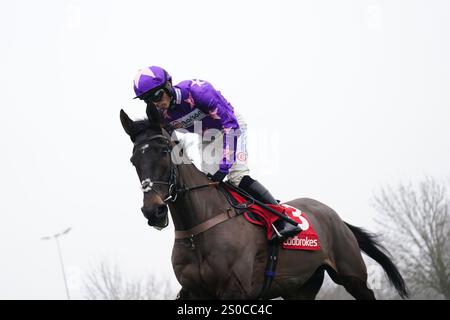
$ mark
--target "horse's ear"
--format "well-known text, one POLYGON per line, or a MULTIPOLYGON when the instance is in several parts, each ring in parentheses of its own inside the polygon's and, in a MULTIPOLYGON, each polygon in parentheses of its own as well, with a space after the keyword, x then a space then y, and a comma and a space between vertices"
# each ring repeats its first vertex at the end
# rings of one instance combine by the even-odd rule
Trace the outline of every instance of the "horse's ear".
POLYGON ((120 112, 120 118, 123 128, 127 134, 131 137, 133 137, 135 132, 134 127, 134 121, 130 119, 128 115, 125 113, 123 109, 121 109, 120 112))

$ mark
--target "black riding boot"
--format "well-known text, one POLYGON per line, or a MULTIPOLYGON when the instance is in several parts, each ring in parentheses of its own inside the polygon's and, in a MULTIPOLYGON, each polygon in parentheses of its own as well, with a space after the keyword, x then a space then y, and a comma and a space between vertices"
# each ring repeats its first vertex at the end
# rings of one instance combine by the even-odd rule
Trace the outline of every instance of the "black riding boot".
MULTIPOLYGON (((239 187, 248 193, 257 200, 265 204, 271 204, 276 205, 280 204, 276 200, 270 193, 262 184, 247 175, 242 178, 239 187)), ((275 231, 273 240, 283 240, 288 237, 295 235, 301 231, 301 229, 298 225, 296 226, 281 219, 276 220, 273 225, 275 231)))

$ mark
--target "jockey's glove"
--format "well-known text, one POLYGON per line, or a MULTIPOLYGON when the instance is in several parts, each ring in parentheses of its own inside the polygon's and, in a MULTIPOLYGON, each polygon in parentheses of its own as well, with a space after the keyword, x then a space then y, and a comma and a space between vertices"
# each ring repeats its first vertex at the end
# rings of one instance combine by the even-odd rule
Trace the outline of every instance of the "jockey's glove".
POLYGON ((226 177, 227 173, 225 173, 219 170, 215 174, 211 176, 211 179, 216 182, 222 182, 225 177, 226 177))

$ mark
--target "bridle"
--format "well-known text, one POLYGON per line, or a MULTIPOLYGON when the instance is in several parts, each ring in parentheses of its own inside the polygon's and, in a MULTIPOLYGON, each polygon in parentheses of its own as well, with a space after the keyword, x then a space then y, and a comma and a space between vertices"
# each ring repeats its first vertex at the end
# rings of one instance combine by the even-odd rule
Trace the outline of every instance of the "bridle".
MULTIPOLYGON (((177 182, 176 167, 170 159, 169 177, 167 181, 152 181, 149 177, 141 181, 141 188, 144 193, 150 192, 154 192, 163 199, 164 203, 172 202, 176 201, 178 194, 176 186, 177 182), (168 192, 166 196, 162 196, 158 191, 153 188, 155 186, 163 185, 168 187, 168 192)), ((154 135, 154 136, 143 139, 135 143, 136 150, 133 151, 133 157, 139 150, 137 147, 144 144, 149 144, 156 140, 163 140, 167 146, 167 150, 170 154, 172 150, 172 146, 169 139, 163 135, 154 135)))
MULTIPOLYGON (((170 160, 169 176, 167 181, 153 181, 149 178, 144 179, 141 183, 141 188, 144 193, 151 192, 151 191, 155 193, 163 199, 164 203, 167 204, 170 202, 175 202, 177 199, 179 194, 198 189, 202 188, 215 186, 218 185, 218 182, 212 182, 196 186, 190 187, 179 186, 177 178, 177 166, 173 162, 171 158, 170 160), (160 185, 167 186, 168 190, 167 195, 163 196, 156 190, 152 187, 156 185, 160 185)), ((146 143, 149 144, 156 140, 163 140, 167 145, 167 150, 170 156, 172 149, 172 145, 170 140, 165 136, 161 134, 143 139, 138 142, 135 142, 133 156, 140 150, 137 147, 146 143)))
MULTIPOLYGON (((221 183, 219 182, 212 182, 190 187, 180 186, 177 179, 179 171, 178 165, 174 164, 171 157, 170 161, 169 176, 167 181, 151 181, 149 178, 142 181, 142 189, 144 193, 152 191, 162 198, 166 205, 179 199, 179 195, 195 190, 208 187, 215 187, 221 183), (160 193, 152 187, 155 185, 163 185, 168 187, 168 191, 166 196, 162 197, 160 193)), ((221 213, 199 224, 188 230, 175 230, 175 240, 186 239, 190 239, 190 249, 195 249, 194 241, 194 237, 199 234, 208 230, 214 226, 238 215, 239 210, 233 210, 233 208, 240 209, 230 201, 229 197, 225 196, 225 197, 231 206, 226 209, 221 213)), ((133 155, 139 150, 138 147, 146 143, 150 145, 150 143, 158 139, 163 140, 167 145, 167 149, 170 155, 173 148, 170 140, 166 136, 159 134, 151 137, 147 137, 135 143, 133 155)))

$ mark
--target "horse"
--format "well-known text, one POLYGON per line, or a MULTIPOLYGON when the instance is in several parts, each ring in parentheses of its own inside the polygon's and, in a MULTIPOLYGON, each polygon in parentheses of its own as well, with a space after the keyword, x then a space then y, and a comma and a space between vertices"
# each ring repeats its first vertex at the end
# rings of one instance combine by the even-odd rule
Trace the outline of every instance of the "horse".
MULTIPOLYGON (((258 299, 263 285, 268 252, 267 239, 263 228, 250 223, 232 207, 219 184, 213 182, 192 164, 180 148, 175 152, 178 145, 160 123, 153 120, 152 115, 147 107, 147 119, 132 121, 122 109, 120 115, 122 127, 134 143, 131 161, 135 167, 143 189, 143 205, 141 210, 151 226, 160 229, 168 226, 168 208, 177 234, 186 234, 174 240, 171 259, 175 275, 181 286, 177 299, 258 299), (192 230, 198 229, 225 213, 230 216, 188 237, 192 230), (184 157, 183 163, 174 164, 174 157, 184 157)), ((318 201, 308 198, 298 198, 285 203, 306 213, 320 240, 320 250, 314 251, 292 250, 279 250, 276 275, 264 298, 303 299, 314 300, 323 283, 325 270, 336 284, 341 285, 356 299, 372 300, 376 297, 367 284, 367 271, 361 251, 380 264, 391 283, 402 298, 406 298, 408 294, 405 282, 386 249, 379 243, 375 235, 363 229, 344 222, 333 209, 318 201)))

